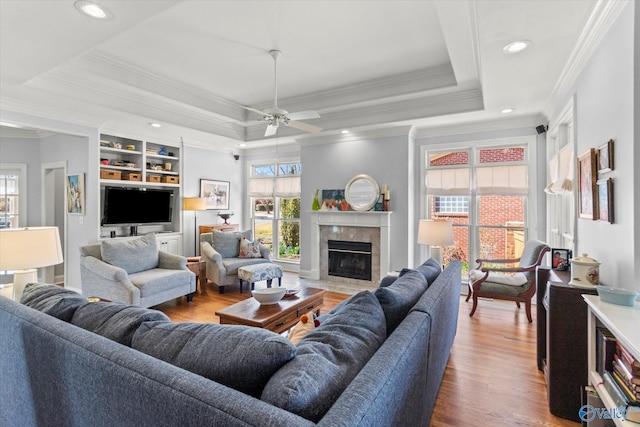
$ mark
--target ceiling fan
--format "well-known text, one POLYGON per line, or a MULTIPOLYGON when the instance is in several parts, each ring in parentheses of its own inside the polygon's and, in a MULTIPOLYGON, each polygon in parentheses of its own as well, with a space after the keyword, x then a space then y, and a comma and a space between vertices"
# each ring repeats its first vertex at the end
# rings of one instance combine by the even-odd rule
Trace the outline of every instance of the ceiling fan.
POLYGON ((292 113, 278 107, 277 102, 277 60, 282 53, 278 50, 271 50, 269 53, 274 60, 274 103, 272 108, 265 109, 262 111, 249 107, 242 107, 248 110, 256 113, 262 115, 262 119, 260 121, 268 123, 268 125, 264 136, 267 137, 275 134, 280 124, 288 126, 308 132, 313 133, 321 132, 322 128, 298 121, 300 120, 320 118, 320 115, 315 111, 311 110, 292 113))

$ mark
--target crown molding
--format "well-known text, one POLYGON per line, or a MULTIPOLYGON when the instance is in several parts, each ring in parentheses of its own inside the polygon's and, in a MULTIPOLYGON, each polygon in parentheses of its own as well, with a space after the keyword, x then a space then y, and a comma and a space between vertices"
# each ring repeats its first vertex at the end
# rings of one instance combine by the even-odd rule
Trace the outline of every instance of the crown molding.
POLYGON ((348 134, 342 134, 338 132, 326 135, 322 135, 316 136, 306 135, 295 140, 302 146, 321 145, 332 143, 340 143, 352 141, 357 141, 373 139, 388 138, 403 136, 410 137, 412 133, 413 125, 403 125, 401 126, 395 126, 383 127, 372 129, 367 129, 356 131, 352 131, 348 134))
POLYGON ((529 115, 491 120, 481 120, 473 122, 454 123, 448 125, 420 128, 415 128, 414 133, 414 137, 418 139, 438 137, 453 135, 461 135, 475 133, 497 131, 522 128, 529 128, 533 131, 538 124, 542 123, 546 123, 547 119, 541 114, 529 115))
POLYGON ((598 0, 572 51, 552 92, 544 111, 547 116, 551 117, 555 110, 566 97, 575 84, 581 73, 604 37, 613 25, 624 8, 630 2, 624 1, 598 0))

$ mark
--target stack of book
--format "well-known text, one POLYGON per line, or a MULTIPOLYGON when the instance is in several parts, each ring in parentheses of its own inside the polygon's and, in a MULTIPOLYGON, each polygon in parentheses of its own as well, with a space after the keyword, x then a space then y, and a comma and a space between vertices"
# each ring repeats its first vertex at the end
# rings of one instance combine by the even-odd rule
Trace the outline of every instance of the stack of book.
POLYGON ((615 352, 611 361, 612 371, 605 371, 603 378, 604 385, 617 406, 626 408, 626 419, 640 424, 640 361, 636 360, 620 343, 616 343, 615 352))

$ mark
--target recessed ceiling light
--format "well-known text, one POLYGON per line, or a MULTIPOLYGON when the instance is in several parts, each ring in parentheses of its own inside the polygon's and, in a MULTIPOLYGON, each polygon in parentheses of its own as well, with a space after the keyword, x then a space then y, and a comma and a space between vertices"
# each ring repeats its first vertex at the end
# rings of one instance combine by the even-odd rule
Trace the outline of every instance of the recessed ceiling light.
POLYGON ((6 122, 0 122, 0 126, 15 128, 22 128, 22 126, 17 124, 6 122))
POLYGON ((75 8, 79 11, 88 16, 98 19, 108 19, 112 17, 112 15, 110 11, 97 3, 91 1, 85 0, 79 0, 74 3, 75 8))
POLYGON ((504 108, 506 109, 501 110, 501 113, 506 114, 510 113, 516 110, 514 109, 516 108, 510 107, 508 108, 504 108))
POLYGON ((503 52, 507 54, 517 53, 522 51, 531 45, 533 43, 529 40, 519 40, 512 42, 503 47, 503 52))
POLYGON ((246 145, 246 143, 241 143, 237 145, 240 147, 245 147, 246 145))
POLYGON ((342 132, 340 133, 344 134, 348 134, 349 132, 350 131, 345 129, 340 131, 342 132))
POLYGON ((162 127, 162 125, 158 123, 152 122, 153 123, 149 123, 149 126, 153 127, 158 128, 162 127))

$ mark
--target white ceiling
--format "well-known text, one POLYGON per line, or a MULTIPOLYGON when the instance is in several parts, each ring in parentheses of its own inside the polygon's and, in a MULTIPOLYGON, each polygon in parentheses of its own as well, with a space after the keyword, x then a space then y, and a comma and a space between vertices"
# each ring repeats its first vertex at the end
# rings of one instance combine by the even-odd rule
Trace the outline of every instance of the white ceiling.
MULTIPOLYGON (((108 129, 143 129, 147 133, 235 147, 245 141, 248 148, 262 146, 265 125, 241 106, 265 109, 273 104, 273 61, 267 52, 273 48, 283 51, 278 63, 278 105, 290 111, 317 110, 323 117, 308 122, 321 127, 326 135, 349 129, 411 124, 420 130, 450 124, 504 119, 503 108, 515 107, 511 117, 544 118, 554 97, 563 96, 561 83, 568 79, 578 52, 588 40, 582 30, 602 27, 611 13, 606 1, 559 0, 325 1, 103 0, 98 2, 112 11, 113 18, 103 22, 79 14, 72 1, 0 0, 0 105, 1 109, 108 129), (531 39, 531 47, 520 54, 504 55, 502 47, 515 39, 531 39), (150 121, 164 124, 158 131, 147 128, 150 121)), ((305 132, 280 127, 279 136, 301 137, 305 132)))

